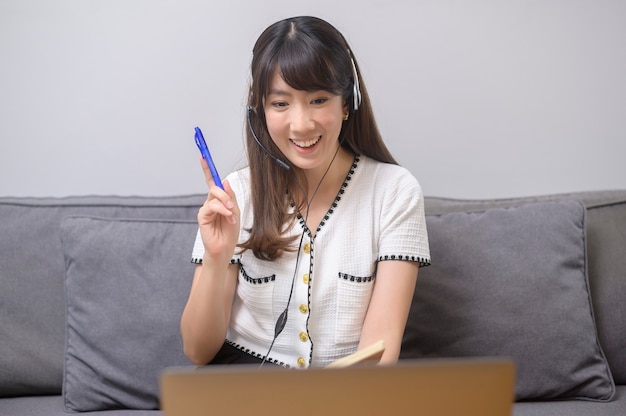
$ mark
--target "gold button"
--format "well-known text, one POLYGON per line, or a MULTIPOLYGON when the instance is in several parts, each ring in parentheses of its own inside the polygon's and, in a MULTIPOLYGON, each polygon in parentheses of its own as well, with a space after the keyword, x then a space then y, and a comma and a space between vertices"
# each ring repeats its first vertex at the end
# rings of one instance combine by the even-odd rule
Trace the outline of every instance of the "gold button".
POLYGON ((308 273, 303 275, 303 280, 304 284, 308 284, 309 282, 309 275, 308 273))
POLYGON ((299 311, 304 314, 308 313, 308 306, 305 304, 301 304, 299 307, 299 311))
POLYGON ((304 252, 307 254, 309 254, 311 250, 311 246, 310 243, 305 243, 304 246, 304 252))
POLYGON ((306 332, 303 331, 299 333, 299 337, 302 342, 304 342, 308 341, 308 336, 306 332))
POLYGON ((302 368, 306 366, 306 362, 305 358, 301 357, 300 356, 297 360, 297 365, 302 368))

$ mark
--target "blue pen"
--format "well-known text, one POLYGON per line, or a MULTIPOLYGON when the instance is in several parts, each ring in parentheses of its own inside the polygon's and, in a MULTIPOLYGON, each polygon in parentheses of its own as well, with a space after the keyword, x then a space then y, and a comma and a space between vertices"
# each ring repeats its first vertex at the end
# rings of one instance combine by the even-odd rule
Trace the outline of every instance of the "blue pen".
POLYGON ((215 185, 222 189, 224 189, 220 178, 214 163, 211 156, 210 152, 207 146, 202 133, 199 127, 195 127, 195 142, 203 157, 207 162, 209 168, 215 185))

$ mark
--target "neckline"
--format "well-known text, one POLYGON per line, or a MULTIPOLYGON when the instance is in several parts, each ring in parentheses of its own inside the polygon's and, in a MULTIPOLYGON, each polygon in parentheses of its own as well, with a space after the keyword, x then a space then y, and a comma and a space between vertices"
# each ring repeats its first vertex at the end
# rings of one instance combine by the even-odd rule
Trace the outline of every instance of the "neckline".
MULTIPOLYGON (((297 219, 303 231, 307 233, 311 240, 314 240, 334 212, 338 206, 359 164, 360 159, 360 155, 356 154, 351 166, 338 192, 315 232, 315 235, 312 235, 310 230, 300 212, 297 212, 297 219)), ((292 200, 292 208, 296 209, 295 205, 292 200)))

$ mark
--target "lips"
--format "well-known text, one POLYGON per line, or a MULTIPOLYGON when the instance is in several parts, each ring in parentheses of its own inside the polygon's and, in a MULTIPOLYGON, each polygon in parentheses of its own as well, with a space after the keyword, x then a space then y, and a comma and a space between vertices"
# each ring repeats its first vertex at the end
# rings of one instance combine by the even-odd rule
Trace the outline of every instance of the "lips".
POLYGON ((298 140, 290 139, 291 142, 298 147, 303 148, 309 148, 313 146, 318 143, 321 139, 321 135, 317 137, 312 139, 304 140, 298 140))

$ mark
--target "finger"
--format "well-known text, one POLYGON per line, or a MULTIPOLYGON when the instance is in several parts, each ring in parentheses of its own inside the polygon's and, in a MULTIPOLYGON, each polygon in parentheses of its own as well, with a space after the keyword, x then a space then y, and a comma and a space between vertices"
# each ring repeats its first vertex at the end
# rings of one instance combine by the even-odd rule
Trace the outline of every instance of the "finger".
POLYGON ((211 193, 219 197, 225 208, 226 208, 230 211, 232 215, 226 217, 226 219, 229 223, 234 224, 238 221, 239 215, 240 215, 238 206, 236 196, 228 180, 224 180, 223 182, 224 190, 217 187, 211 189, 218 189, 211 193))
POLYGON ((204 174, 207 185, 209 189, 209 193, 206 199, 216 198, 220 200, 229 208, 231 208, 233 204, 232 201, 229 201, 230 196, 224 193, 222 189, 215 184, 213 177, 207 162, 203 157, 200 157, 200 161, 204 174))
POLYGON ((237 223, 239 216, 239 210, 236 201, 236 197, 227 181, 225 181, 226 185, 225 186, 227 191, 215 186, 210 189, 207 199, 203 207, 206 208, 202 214, 210 222, 208 218, 216 214, 222 216, 228 222, 232 224, 237 223))
POLYGON ((206 182, 209 189, 216 186, 215 185, 215 184, 207 162, 203 157, 200 157, 200 161, 203 171, 205 178, 205 182, 206 182))
POLYGON ((233 223, 234 217, 234 213, 223 205, 220 200, 214 199, 207 200, 200 209, 198 213, 198 221, 199 225, 207 225, 215 222, 219 217, 223 217, 228 223, 233 223))
POLYGON ((223 183, 224 188, 224 192, 230 197, 230 199, 225 205, 235 213, 238 215, 239 214, 239 210, 236 196, 228 180, 224 180, 223 183))
POLYGON ((209 190, 209 195, 208 199, 216 199, 220 201, 224 206, 230 210, 235 206, 233 201, 234 195, 231 190, 230 194, 223 189, 217 186, 211 186, 209 190))

